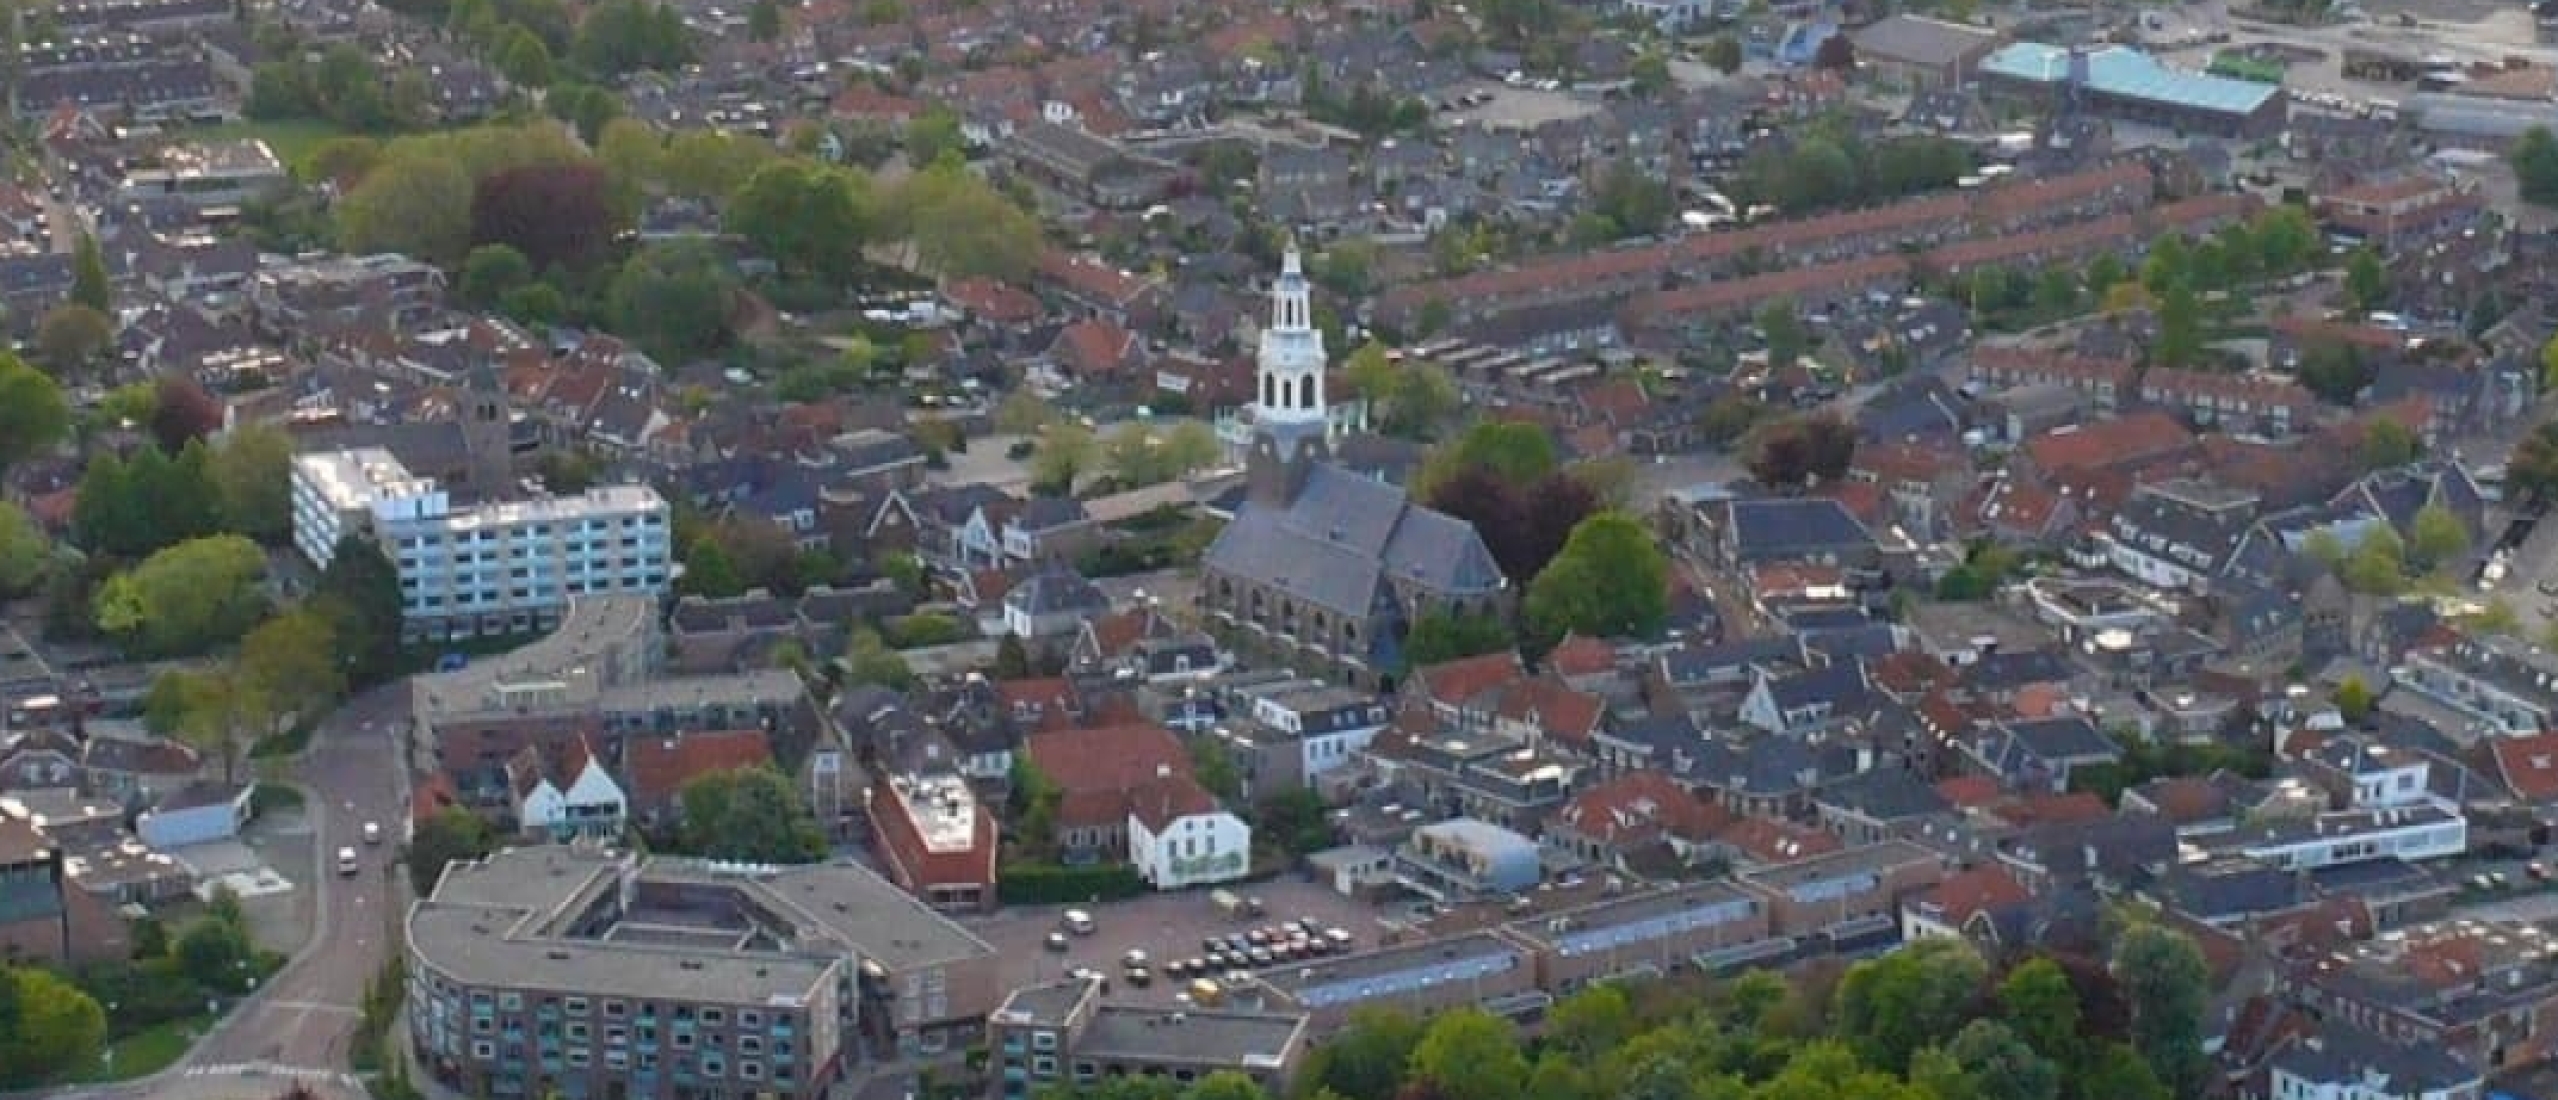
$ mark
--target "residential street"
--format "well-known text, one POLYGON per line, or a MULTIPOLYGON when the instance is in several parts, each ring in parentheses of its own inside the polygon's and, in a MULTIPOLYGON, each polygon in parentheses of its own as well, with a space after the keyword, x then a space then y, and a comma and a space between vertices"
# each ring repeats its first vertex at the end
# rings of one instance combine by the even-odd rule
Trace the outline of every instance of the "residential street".
POLYGON ((317 866, 281 869, 319 892, 313 940, 246 1004, 232 1011, 187 1057, 156 1078, 55 1094, 85 1100, 242 1100, 282 1091, 288 1079, 301 1080, 328 1098, 363 1096, 344 1071, 365 984, 380 969, 394 940, 393 920, 407 896, 397 851, 407 815, 392 733, 407 712, 406 683, 377 689, 348 703, 323 724, 291 775, 308 793, 317 866), (350 878, 334 874, 334 854, 341 845, 357 847, 366 871, 350 878), (368 848, 358 839, 367 820, 383 824, 386 842, 368 848))

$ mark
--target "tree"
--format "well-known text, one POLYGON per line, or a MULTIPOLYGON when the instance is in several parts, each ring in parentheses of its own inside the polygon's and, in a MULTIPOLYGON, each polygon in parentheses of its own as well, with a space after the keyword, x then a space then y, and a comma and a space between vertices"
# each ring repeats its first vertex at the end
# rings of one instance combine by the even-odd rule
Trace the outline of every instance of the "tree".
POLYGON ((2374 704, 2373 692, 2360 676, 2349 676, 2337 685, 2334 695, 2334 701, 2341 715, 2349 722, 2358 724, 2370 714, 2374 704))
MULTIPOLYGON (((2008 1026, 1994 1020, 1977 1019, 1966 1025, 1943 1047, 1923 1052, 1918 1061, 1934 1066, 1933 1074, 1942 1078, 1949 1068, 1960 1085, 1941 1084, 1929 1090, 1941 1100, 1964 1096, 1980 1100, 2058 1100, 2062 1082, 2061 1068, 2050 1059, 2037 1053, 2008 1026)), ((1914 1065, 1912 1080, 1921 1083, 1922 1072, 1914 1065)))
POLYGON ((856 630, 847 642, 846 655, 842 658, 843 680, 848 685, 874 685, 896 691, 905 691, 915 685, 916 677, 902 656, 890 647, 876 630, 865 628, 856 630))
POLYGON ((2199 361, 2203 347, 2199 301, 2192 289, 2180 281, 2172 284, 2159 294, 2156 310, 2157 333, 2150 350, 2152 364, 2170 367, 2191 367, 2199 361))
POLYGON ((907 121, 904 136, 904 148, 907 164, 921 169, 941 162, 947 157, 965 157, 966 147, 959 115, 945 106, 934 104, 907 121))
POLYGON ((2037 957, 2015 966, 2000 983, 1995 994, 2001 1020, 2036 1053, 2060 1065, 2075 1065, 2082 1055, 2080 1031, 2082 1014, 2079 995, 2066 972, 2049 958, 2037 957))
POLYGON ((775 162, 758 169, 728 202, 723 222, 789 272, 837 280, 849 274, 869 229, 867 186, 853 172, 807 163, 775 162))
POLYGON ((14 503, 0 499, 0 600, 31 594, 41 588, 52 572, 55 554, 51 541, 32 519, 14 503))
POLYGON ((2428 503, 2419 509, 2411 522, 2407 554, 2411 568, 2420 573, 2429 572, 2454 560, 2468 549, 2470 541, 2467 527, 2460 517, 2439 503, 2428 503))
POLYGON ((457 296, 465 303, 483 308, 495 305, 509 292, 529 283, 536 277, 532 263, 521 250, 503 242, 477 245, 465 256, 456 287, 457 296))
POLYGON ((2303 386, 2331 404, 2352 407, 2361 393, 2370 383, 2376 372, 2359 350, 2342 342, 2324 341, 2312 345, 2301 352, 2297 375, 2303 386))
POLYGON ((2362 470, 2371 471, 2395 468, 2417 460, 2422 450, 2422 442, 2412 431, 2394 420, 2376 419, 2371 424, 2357 450, 2357 458, 2362 470))
POLYGON ((2087 1100, 2169 1100, 2174 1096, 2190 1095, 2173 1092, 2130 1045, 2119 1042, 2109 1042, 2102 1045, 2091 1064, 2072 1073, 2072 1095, 2087 1100))
POLYGON ((446 807, 419 823, 407 847, 405 856, 414 889, 421 897, 430 894, 450 863, 480 859, 496 849, 498 839, 487 822, 474 813, 459 807, 446 807))
MULTIPOLYGON (((496 172, 479 181, 472 194, 470 210, 472 241, 476 244, 505 244, 517 248, 534 269, 584 269, 621 230, 609 178, 600 164, 582 163, 523 166, 496 172)), ((830 230, 831 226, 811 225, 811 232, 830 230)))
POLYGON ((749 33, 752 40, 758 42, 770 42, 779 38, 783 29, 783 20, 780 4, 775 0, 756 0, 749 12, 749 33))
POLYGON ((1816 483, 1835 482, 1844 476, 1853 459, 1857 438, 1856 427, 1835 414, 1823 413, 1764 425, 1753 435, 1745 465, 1755 479, 1772 488, 1801 488, 1816 483))
POLYGON ((725 201, 762 166, 776 158, 775 149, 766 143, 712 129, 683 129, 668 140, 656 158, 657 176, 671 193, 684 197, 725 201))
POLYGON ((104 315, 113 313, 111 285, 102 250, 94 235, 84 231, 76 238, 73 257, 73 282, 68 301, 104 315))
POLYGON ((2540 205, 2558 205, 2558 141, 2547 127, 2534 125, 2525 131, 2507 153, 2507 158, 2516 175, 2521 195, 2526 201, 2540 205))
POLYGON ((1093 468, 1100 456, 1100 447, 1091 430, 1076 422, 1062 422, 1051 425, 1042 435, 1031 458, 1031 472, 1034 484, 1039 490, 1062 496, 1072 494, 1075 481, 1093 468))
POLYGON ((1422 613, 1415 621, 1404 643, 1403 654, 1407 667, 1418 668, 1466 657, 1502 651, 1516 646, 1510 630, 1498 616, 1489 614, 1457 614, 1439 608, 1422 613))
POLYGON ((608 287, 606 312, 619 332, 629 335, 661 361, 684 362, 724 346, 730 338, 729 315, 735 288, 717 254, 694 242, 648 248, 632 255, 608 287))
POLYGON ((28 458, 46 452, 67 435, 71 423, 70 412, 58 385, 52 378, 5 351, 0 351, 0 473, 28 458))
POLYGON ((1548 1012, 1546 1035, 1550 1041, 1584 1059, 1591 1059, 1614 1048, 1632 1038, 1638 1029, 1633 1007, 1623 987, 1614 983, 1603 983, 1590 986, 1556 1003, 1548 1012))
POLYGON ((398 663, 404 602, 399 589, 396 569, 375 543, 352 532, 339 540, 314 590, 311 606, 329 618, 332 635, 345 659, 345 676, 351 685, 371 685, 392 676, 398 663))
POLYGON ((395 155, 369 173, 335 205, 339 247, 354 253, 403 252, 441 265, 460 259, 471 241, 473 178, 461 163, 422 155, 395 155))
POLYGON ((563 82, 554 85, 545 95, 542 103, 553 117, 570 124, 577 135, 590 142, 599 138, 604 127, 623 116, 623 98, 611 89, 590 84, 563 82))
POLYGON ((1817 46, 1813 62, 1815 68, 1830 71, 1843 71, 1851 69, 1856 65, 1856 53, 1852 42, 1843 34, 1833 34, 1817 46))
POLYGON ((679 795, 683 811, 682 837, 691 854, 714 859, 767 863, 804 863, 822 859, 826 853, 826 838, 789 779, 771 768, 748 768, 700 777, 686 784, 679 795))
POLYGON ((98 627, 138 655, 171 656, 199 652, 239 637, 261 616, 267 603, 259 582, 266 568, 263 553, 251 541, 231 534, 187 540, 154 553, 132 571, 114 576, 101 588, 95 603, 98 627))
POLYGON ((1738 72, 1744 61, 1743 49, 1739 41, 1729 34, 1717 36, 1705 45, 1702 55, 1704 63, 1727 76, 1738 72))
POLYGON ((1347 1100, 1393 1100, 1422 1037, 1422 1023, 1400 1010, 1383 1007, 1354 1008, 1341 1031, 1309 1052, 1304 1078, 1311 1089, 1328 1091, 1347 1100))
POLYGON ((1601 637, 1643 636, 1657 629, 1668 612, 1668 565, 1661 551, 1641 522, 1624 512, 1603 512, 1577 524, 1562 550, 1530 585, 1524 611, 1534 633, 1550 640, 1572 632, 1601 637))
POLYGON ((271 737, 299 723, 313 721, 346 689, 344 663, 331 621, 319 611, 302 609, 285 613, 260 624, 244 638, 235 663, 236 677, 248 690, 265 725, 263 734, 271 737))
POLYGON ((671 70, 691 60, 692 48, 680 13, 671 6, 642 0, 611 0, 591 8, 578 27, 571 54, 580 68, 596 77, 608 79, 639 70, 671 70))
POLYGON ((1781 369, 1791 366, 1808 350, 1810 338, 1796 305, 1792 300, 1781 299, 1764 305, 1756 315, 1755 320, 1764 340, 1771 369, 1781 369))
POLYGON ((2109 967, 2131 1007, 2130 1044, 2162 1084, 2175 1096, 2201 1095, 2209 1066, 2202 1044, 2203 1018, 2209 996, 2209 974, 2202 955, 2191 939, 2182 933, 2153 924, 2137 924, 2117 936, 2109 967))
POLYGON ((0 1085, 33 1086, 94 1061, 105 1039, 106 1023, 103 1009, 92 997, 50 972, 34 967, 0 968, 0 1011, 0 1054, 0 1085))
MULTIPOLYGON (((2536 428, 2517 445, 2508 460, 2508 485, 2520 496, 2543 502, 2558 495, 2558 423, 2548 423, 2536 428)), ((5 360, 0 360, 0 398, 5 398, 7 393, 7 369, 5 360)), ((0 416, 5 416, 8 402, 0 400, 0 416)), ((0 441, 7 438, 6 432, 0 432, 0 441)))
POLYGON ((950 279, 981 277, 1013 282, 1027 274, 1046 244, 1039 222, 947 156, 942 161, 913 175, 899 188, 893 203, 912 243, 919 263, 926 269, 950 279))
POLYGON ((1834 1007, 1837 1031, 1870 1066, 1897 1071, 1904 1070, 1918 1050, 1949 1040, 1963 1026, 1988 972, 1985 963, 1967 940, 1935 937, 1888 955, 1863 961, 1851 967, 1839 987, 1834 1007))
MULTIPOLYGON (((173 454, 181 454, 188 445, 207 439, 226 425, 227 417, 223 403, 192 377, 184 374, 163 375, 154 385, 147 428, 161 450, 173 454)), ((186 486, 191 495, 194 486, 186 486)))
POLYGON ((198 986, 208 990, 244 992, 248 965, 255 961, 256 951, 244 921, 239 917, 236 898, 227 913, 216 912, 194 922, 175 941, 172 952, 182 972, 198 986))
POLYGON ((1028 389, 1013 389, 998 405, 992 418, 995 432, 1008 435, 1030 436, 1039 434, 1054 420, 1054 409, 1050 404, 1028 389))
POLYGON ((1430 1022, 1411 1055, 1410 1076, 1428 1083, 1439 1100, 1510 1100, 1531 1071, 1509 1022, 1479 1008, 1466 1007, 1440 1013, 1430 1022))
POLYGON ((39 358, 57 373, 68 375, 89 369, 112 346, 115 334, 112 321, 106 314, 78 302, 67 302, 48 312, 39 324, 35 344, 39 358))
POLYGON ((1194 778, 1202 788, 1229 804, 1239 802, 1243 795, 1243 778, 1238 764, 1222 739, 1214 736, 1190 738, 1188 748, 1192 762, 1194 778))
POLYGON ((1471 468, 1484 470, 1507 485, 1524 486, 1539 480, 1558 469, 1559 455, 1551 436, 1541 425, 1519 421, 1483 420, 1472 426, 1447 449, 1445 469, 1449 472, 1471 468))
POLYGON ((497 70, 511 83, 524 88, 541 88, 549 85, 553 78, 553 60, 548 48, 539 36, 518 24, 512 29, 494 54, 497 70))
POLYGON ((614 118, 601 127, 595 143, 597 159, 604 165, 615 186, 626 198, 635 200, 642 190, 657 180, 666 146, 658 132, 646 121, 629 118, 614 118))
POLYGON ((2365 313, 2378 308, 2386 301, 2389 288, 2387 271, 2376 251, 2367 245, 2354 250, 2348 261, 2344 281, 2344 290, 2351 308, 2358 313, 2365 313))
POLYGON ((251 424, 232 431, 209 455, 207 472, 217 497, 224 528, 274 546, 290 538, 292 518, 291 487, 292 440, 281 430, 266 424, 251 424))
POLYGON ((2403 586, 2406 572, 2404 546, 2397 534, 2385 525, 2376 525, 2372 531, 2364 535, 2339 568, 2340 579, 2353 591, 2372 595, 2395 595, 2403 586))

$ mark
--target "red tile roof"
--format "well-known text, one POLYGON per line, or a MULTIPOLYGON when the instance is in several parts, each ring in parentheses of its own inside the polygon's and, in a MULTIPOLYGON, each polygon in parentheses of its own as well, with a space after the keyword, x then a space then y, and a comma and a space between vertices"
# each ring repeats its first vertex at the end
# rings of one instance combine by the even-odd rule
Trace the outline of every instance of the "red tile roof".
POLYGON ((2193 435, 2165 413, 2146 411, 2110 420, 2055 430, 2028 439, 2023 448, 2038 470, 2049 473, 2067 470, 2126 466, 2172 454, 2193 446, 2193 435))
POLYGON ((1664 836, 1676 837, 1692 843, 1701 843, 1735 824, 1733 814, 1704 800, 1657 772, 1631 772, 1603 782, 1576 795, 1558 812, 1557 821, 1586 839, 1625 850, 1664 836))
POLYGON ((2097 820, 2110 816, 2112 812, 2101 797, 2089 792, 2074 792, 2063 794, 2044 793, 2024 795, 1993 807, 1991 813, 2003 820, 2018 826, 2073 823, 2097 820))
POLYGON ((702 776, 772 763, 770 743, 765 733, 757 729, 738 730, 693 732, 673 735, 637 735, 626 740, 633 800, 645 804, 671 804, 685 784, 702 776))
POLYGON ((1128 792, 1158 776, 1192 776, 1192 763, 1177 737, 1167 728, 1150 722, 1103 727, 1036 732, 1026 739, 1024 751, 1030 763, 1061 791, 1058 824, 1071 827, 1090 827, 1124 820, 1129 810, 1128 792))
POLYGON ((2517 799, 2529 803, 2558 802, 2558 733, 2545 732, 2526 737, 2490 739, 2490 745, 2501 778, 2517 799))
POLYGON ((1764 864, 1786 863, 1845 850, 1838 837, 1824 830, 1761 818, 1751 817, 1741 819, 1717 835, 1716 841, 1733 849, 1749 861, 1764 864))
POLYGON ((1546 667, 1558 675, 1568 678, 1599 675, 1611 671, 1616 667, 1617 653, 1613 645, 1601 639, 1573 633, 1547 655, 1546 667))
POLYGON ((1429 699, 1446 706, 1460 708, 1497 688, 1525 678, 1525 671, 1516 651, 1504 651, 1443 662, 1416 670, 1412 676, 1423 685, 1429 699))
POLYGON ((1147 779, 1128 792, 1128 812, 1158 835, 1182 818, 1207 815, 1218 812, 1220 807, 1214 795, 1187 775, 1170 775, 1147 779))
POLYGON ((1914 900, 1914 906, 1933 919, 1957 929, 1977 914, 2020 904, 2030 900, 2033 894, 2001 865, 1993 863, 1954 873, 1914 900))
POLYGON ((1977 809, 1998 802, 2004 794, 1996 781, 1986 776, 1962 776, 1942 781, 1936 785, 1937 792, 1953 806, 1963 809, 1977 809))
POLYGON ((1606 706, 1598 696, 1576 690, 1555 680, 1531 678, 1512 683, 1502 691, 1496 712, 1504 719, 1533 726, 1544 735, 1571 745, 1585 747, 1599 730, 1606 706))

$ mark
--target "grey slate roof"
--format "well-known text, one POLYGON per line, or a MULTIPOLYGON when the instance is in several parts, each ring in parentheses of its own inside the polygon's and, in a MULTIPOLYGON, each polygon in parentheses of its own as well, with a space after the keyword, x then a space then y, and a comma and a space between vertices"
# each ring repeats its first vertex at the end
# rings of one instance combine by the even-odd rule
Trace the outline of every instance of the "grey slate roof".
POLYGON ((1389 576, 1438 593, 1471 594, 1493 591, 1502 585, 1501 574, 1477 532, 1466 522, 1411 502, 1400 488, 1319 463, 1311 469, 1301 491, 1285 510, 1248 504, 1211 546, 1204 561, 1208 569, 1280 588, 1335 613, 1363 618, 1377 606, 1389 576))

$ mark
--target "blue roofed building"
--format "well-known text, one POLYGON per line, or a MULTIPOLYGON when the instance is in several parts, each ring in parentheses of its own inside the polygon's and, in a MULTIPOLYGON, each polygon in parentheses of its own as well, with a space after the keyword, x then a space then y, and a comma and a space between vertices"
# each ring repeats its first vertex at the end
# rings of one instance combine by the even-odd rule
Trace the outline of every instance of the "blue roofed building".
POLYGON ((2237 137, 2268 137, 2284 127, 2287 101, 2280 86, 2208 75, 2171 67, 2142 51, 2126 46, 2080 49, 2020 41, 2000 48, 1980 63, 1977 73, 1985 88, 1994 94, 2048 99, 2061 108, 2180 131, 2237 137))

